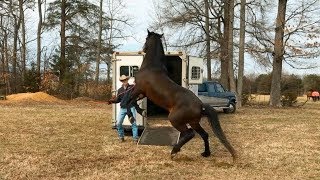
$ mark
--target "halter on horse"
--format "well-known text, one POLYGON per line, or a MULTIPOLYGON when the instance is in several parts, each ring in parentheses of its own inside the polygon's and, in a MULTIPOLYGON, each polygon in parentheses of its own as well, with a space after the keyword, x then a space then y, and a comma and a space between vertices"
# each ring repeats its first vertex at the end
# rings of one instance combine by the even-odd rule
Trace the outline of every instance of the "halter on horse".
POLYGON ((171 157, 174 157, 180 150, 183 145, 192 139, 195 135, 194 130, 203 138, 205 149, 201 155, 207 157, 211 155, 208 138, 208 133, 203 129, 199 123, 202 116, 207 116, 214 133, 231 154, 234 160, 235 160, 237 156, 236 152, 227 139, 221 128, 216 111, 208 104, 203 104, 196 95, 189 90, 180 86, 174 82, 168 77, 166 69, 163 63, 165 56, 161 40, 162 35, 148 31, 148 35, 144 47, 145 56, 140 69, 136 75, 135 79, 136 83, 135 87, 131 95, 131 100, 129 103, 134 101, 140 94, 142 94, 152 101, 152 102, 165 109, 169 112, 168 118, 174 128, 175 127, 180 133, 180 137, 178 143, 174 145, 171 153, 171 157), (187 124, 188 124, 192 127, 188 128, 187 124))

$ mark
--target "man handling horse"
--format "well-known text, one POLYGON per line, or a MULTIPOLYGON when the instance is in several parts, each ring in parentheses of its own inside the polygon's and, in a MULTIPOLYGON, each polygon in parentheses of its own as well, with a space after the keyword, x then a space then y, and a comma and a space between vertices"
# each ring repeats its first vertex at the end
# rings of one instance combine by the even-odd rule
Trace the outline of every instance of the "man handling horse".
POLYGON ((118 79, 122 82, 122 86, 118 89, 117 93, 117 97, 113 99, 111 99, 107 102, 108 104, 115 103, 119 103, 120 101, 120 110, 117 119, 117 127, 118 135, 120 139, 121 142, 124 142, 124 133, 123 122, 126 115, 128 115, 130 123, 132 124, 132 131, 133 139, 136 143, 138 140, 138 128, 135 120, 136 118, 136 109, 141 115, 143 111, 137 104, 136 101, 129 107, 126 106, 127 103, 129 99, 130 93, 133 89, 135 85, 131 85, 128 83, 129 77, 125 75, 120 75, 122 76, 118 79))

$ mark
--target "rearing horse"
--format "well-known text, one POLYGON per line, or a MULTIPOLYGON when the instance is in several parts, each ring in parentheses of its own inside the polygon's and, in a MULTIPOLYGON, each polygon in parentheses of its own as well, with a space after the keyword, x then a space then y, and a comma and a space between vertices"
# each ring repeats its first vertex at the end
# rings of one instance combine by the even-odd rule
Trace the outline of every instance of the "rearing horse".
POLYGON ((189 90, 180 86, 170 79, 167 74, 167 71, 163 63, 165 56, 161 39, 162 35, 148 31, 148 35, 144 47, 145 56, 140 69, 135 76, 136 85, 131 95, 131 101, 134 101, 138 96, 142 94, 152 101, 152 102, 165 109, 169 112, 168 118, 174 128, 176 128, 180 133, 180 137, 178 143, 174 145, 171 153, 171 157, 174 157, 180 150, 183 145, 192 139, 195 135, 194 130, 203 138, 205 150, 201 155, 206 158, 211 155, 208 138, 208 133, 203 129, 199 123, 202 116, 207 116, 214 133, 231 154, 234 160, 235 160, 237 156, 236 152, 227 139, 220 125, 216 111, 208 104, 203 104, 195 94, 189 90), (192 127, 188 128, 187 123, 192 127))

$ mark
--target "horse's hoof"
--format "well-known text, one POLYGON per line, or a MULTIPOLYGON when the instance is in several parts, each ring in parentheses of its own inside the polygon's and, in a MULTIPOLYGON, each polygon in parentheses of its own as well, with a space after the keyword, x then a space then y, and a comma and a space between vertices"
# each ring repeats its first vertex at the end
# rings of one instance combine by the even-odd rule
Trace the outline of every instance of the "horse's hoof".
POLYGON ((180 148, 179 148, 175 146, 174 146, 171 152, 171 159, 176 156, 176 155, 180 150, 180 148))
POLYGON ((237 154, 235 154, 231 157, 233 157, 233 163, 235 163, 236 164, 238 160, 238 158, 237 154))
POLYGON ((176 154, 181 150, 179 149, 174 149, 171 151, 171 155, 176 154))
POLYGON ((171 156, 170 156, 172 160, 177 154, 177 153, 172 154, 171 152, 171 156))
POLYGON ((204 157, 208 157, 212 154, 209 152, 204 152, 200 154, 204 157))

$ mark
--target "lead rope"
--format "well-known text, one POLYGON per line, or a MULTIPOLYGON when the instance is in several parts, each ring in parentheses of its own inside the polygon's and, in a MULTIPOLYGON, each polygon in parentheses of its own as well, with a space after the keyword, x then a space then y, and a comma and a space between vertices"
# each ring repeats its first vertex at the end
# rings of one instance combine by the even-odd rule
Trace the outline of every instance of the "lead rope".
POLYGON ((135 85, 132 85, 132 87, 125 91, 121 93, 120 93, 116 96, 117 98, 121 95, 124 94, 129 91, 135 87, 135 85))

